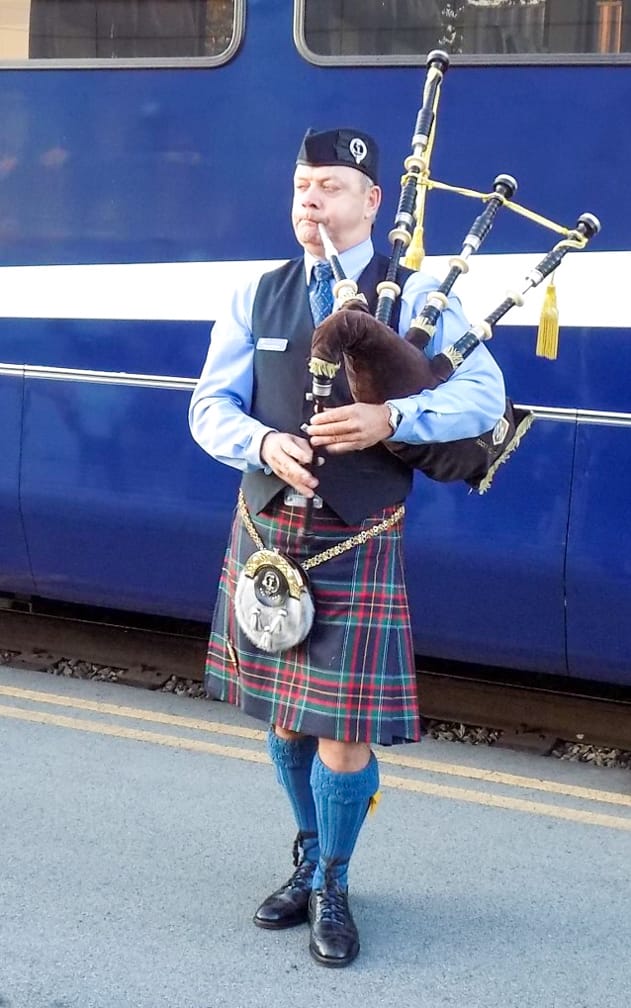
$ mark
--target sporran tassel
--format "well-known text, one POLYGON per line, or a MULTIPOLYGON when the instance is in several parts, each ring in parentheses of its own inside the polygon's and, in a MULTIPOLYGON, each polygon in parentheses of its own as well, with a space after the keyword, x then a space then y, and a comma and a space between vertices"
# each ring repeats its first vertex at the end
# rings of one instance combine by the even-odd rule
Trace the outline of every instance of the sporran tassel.
POLYGON ((553 360, 557 359, 558 353, 559 327, 556 289, 553 275, 546 290, 537 335, 536 352, 537 356, 553 360))

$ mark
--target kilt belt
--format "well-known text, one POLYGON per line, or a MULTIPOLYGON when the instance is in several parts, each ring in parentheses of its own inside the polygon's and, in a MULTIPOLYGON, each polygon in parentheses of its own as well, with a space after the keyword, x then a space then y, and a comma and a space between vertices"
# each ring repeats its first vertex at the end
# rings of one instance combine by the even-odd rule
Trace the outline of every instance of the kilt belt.
POLYGON ((355 526, 346 526, 328 506, 314 510, 311 538, 302 543, 299 537, 305 510, 274 501, 253 520, 236 510, 220 579, 208 649, 205 679, 208 695, 240 706, 246 713, 289 730, 337 740, 384 744, 419 740, 420 734, 415 666, 400 539, 403 508, 391 506, 355 526), (277 655, 264 652, 251 643, 237 625, 233 602, 237 579, 257 540, 248 531, 249 524, 264 547, 288 554, 308 571, 316 612, 310 635, 300 644, 277 655))

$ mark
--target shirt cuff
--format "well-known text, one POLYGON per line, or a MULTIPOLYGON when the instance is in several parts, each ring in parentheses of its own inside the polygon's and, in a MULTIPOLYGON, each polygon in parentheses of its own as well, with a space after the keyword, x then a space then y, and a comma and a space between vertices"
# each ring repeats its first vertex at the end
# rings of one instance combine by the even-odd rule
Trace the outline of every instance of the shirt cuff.
POLYGON ((272 432, 276 432, 276 428, 270 428, 262 427, 251 440, 251 452, 253 456, 255 452, 257 458, 259 467, 262 468, 265 475, 272 475, 272 469, 264 463, 261 457, 261 451, 262 443, 267 434, 272 432))

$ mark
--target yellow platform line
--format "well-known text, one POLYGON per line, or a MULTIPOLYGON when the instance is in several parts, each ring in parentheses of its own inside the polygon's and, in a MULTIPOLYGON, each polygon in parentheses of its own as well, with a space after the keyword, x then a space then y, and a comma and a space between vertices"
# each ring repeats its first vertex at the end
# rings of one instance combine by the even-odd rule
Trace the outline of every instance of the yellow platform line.
POLYGON ((526 813, 589 825, 594 825, 631 832, 631 819, 558 806, 547 805, 543 803, 467 790, 466 789, 382 775, 381 780, 382 786, 411 791, 449 799, 526 813))
MULTIPOLYGON (((267 753, 230 746, 224 746, 202 740, 185 738, 60 715, 55 715, 44 712, 0 705, 0 716, 40 724, 57 726, 104 736, 119 738, 209 754, 261 764, 270 762, 267 753)), ((631 819, 496 795, 489 795, 475 791, 386 775, 381 780, 382 786, 490 807, 499 808, 584 824, 631 832, 631 819)))
POLYGON ((221 745, 201 740, 182 738, 174 736, 95 721, 90 721, 62 715, 55 715, 44 712, 0 705, 0 716, 41 724, 57 726, 94 734, 143 742, 234 758, 257 763, 270 763, 269 758, 265 752, 221 745))
MULTIPOLYGON (((455 764, 449 764, 405 755, 401 752, 394 755, 380 748, 378 754, 379 763, 384 764, 511 787, 515 787, 585 800, 618 805, 631 808, 631 795, 601 790, 536 778, 455 764)), ((191 729, 208 733, 262 741, 266 739, 268 731, 175 715, 95 701, 85 700, 14 687, 0 685, 0 695, 124 718, 191 729)))
POLYGON ((267 736, 267 731, 234 725, 226 725, 222 723, 153 711, 142 708, 136 708, 102 702, 86 700, 19 688, 0 685, 0 696, 5 696, 75 709, 143 721, 180 727, 217 734, 221 734, 264 741, 267 736))
POLYGON ((380 764, 391 764, 401 767, 454 776, 495 784, 516 787, 585 800, 618 805, 631 808, 631 795, 574 785, 538 778, 532 778, 522 775, 509 774, 501 771, 486 770, 463 765, 447 764, 402 755, 393 757, 380 751, 378 757, 380 764))

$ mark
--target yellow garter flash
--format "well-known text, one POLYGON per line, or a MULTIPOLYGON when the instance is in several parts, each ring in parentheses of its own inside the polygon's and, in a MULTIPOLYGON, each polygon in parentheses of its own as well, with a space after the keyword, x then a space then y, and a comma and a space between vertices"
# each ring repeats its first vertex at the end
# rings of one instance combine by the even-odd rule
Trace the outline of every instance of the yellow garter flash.
POLYGON ((341 365, 340 363, 334 363, 318 358, 311 357, 308 367, 310 373, 315 376, 333 379, 339 370, 341 365))
POLYGON ((556 288, 552 277, 546 290, 538 330, 535 355, 552 360, 556 359, 558 354, 559 328, 556 288))
POLYGON ((381 793, 382 792, 378 791, 370 797, 369 802, 368 811, 370 815, 374 814, 381 799, 381 793))

